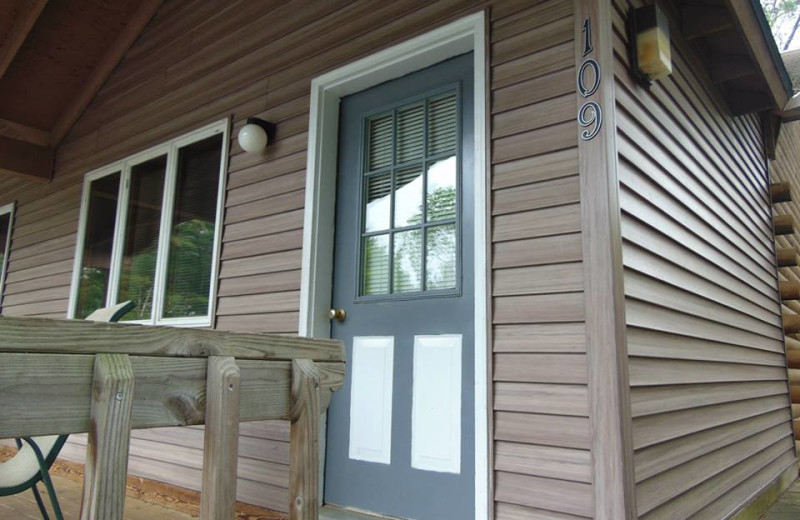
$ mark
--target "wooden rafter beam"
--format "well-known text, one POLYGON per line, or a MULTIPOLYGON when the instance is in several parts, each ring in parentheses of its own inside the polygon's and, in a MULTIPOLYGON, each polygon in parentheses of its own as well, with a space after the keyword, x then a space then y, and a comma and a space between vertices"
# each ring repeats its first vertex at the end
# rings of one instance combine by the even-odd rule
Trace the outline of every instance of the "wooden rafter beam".
POLYGON ((686 5, 681 8, 681 15, 682 21, 681 26, 682 32, 685 38, 690 39, 698 38, 732 28, 733 24, 728 10, 723 6, 697 5, 686 5))
POLYGON ((795 300, 800 300, 800 282, 790 281, 781 281, 779 284, 779 288, 782 301, 795 300))
POLYGON ((770 186, 770 190, 771 200, 773 204, 778 203, 791 201, 791 190, 789 182, 779 182, 777 183, 772 183, 770 186))
POLYGON ((791 86, 784 82, 789 80, 782 75, 782 64, 776 63, 776 59, 771 50, 771 37, 765 34, 765 30, 753 6, 752 0, 725 0, 733 14, 733 19, 739 27, 741 36, 745 41, 751 52, 755 62, 763 75, 767 85, 772 106, 763 109, 783 108, 791 96, 787 90, 791 86))
POLYGON ((754 75, 758 72, 750 57, 746 55, 726 54, 715 54, 710 60, 710 74, 712 81, 716 84, 754 75))
POLYGON ((27 3, 29 9, 19 17, 5 38, 0 43, 0 79, 4 75, 40 15, 48 0, 34 0, 27 3))
POLYGON ((800 315, 794 314, 783 314, 782 318, 783 322, 784 332, 787 334, 795 334, 800 332, 800 315))
POLYGON ((775 235, 788 235, 794 233, 794 220, 791 215, 774 215, 773 219, 773 223, 774 231, 775 235))
POLYGON ((45 147, 49 147, 51 140, 51 136, 49 132, 43 130, 0 118, 0 136, 22 141, 45 147))
POLYGON ((792 267, 798 265, 798 256, 796 250, 793 248, 777 248, 776 253, 778 267, 792 267))
POLYGON ((11 174, 25 177, 36 182, 49 182, 52 176, 54 157, 54 149, 0 136, 0 174, 11 174))
POLYGON ((57 146, 88 105, 94 96, 105 82, 144 28, 154 15, 164 0, 142 0, 138 9, 130 18, 126 26, 120 33, 117 38, 94 68, 83 89, 62 112, 52 131, 52 146, 57 146))
POLYGON ((727 93, 728 102, 733 116, 737 116, 771 109, 773 106, 773 101, 771 96, 767 91, 755 90, 751 90, 729 89, 727 93))

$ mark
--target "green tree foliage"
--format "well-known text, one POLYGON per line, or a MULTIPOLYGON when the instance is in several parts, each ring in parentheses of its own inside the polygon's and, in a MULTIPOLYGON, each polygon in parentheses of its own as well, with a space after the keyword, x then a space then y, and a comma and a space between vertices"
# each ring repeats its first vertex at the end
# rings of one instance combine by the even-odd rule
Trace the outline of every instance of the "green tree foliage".
POLYGON ((761 4, 774 36, 779 48, 783 51, 788 50, 793 42, 800 25, 800 0, 761 0, 761 4))
MULTIPOLYGON (((214 223, 197 218, 175 224, 171 235, 164 317, 178 317, 205 316, 208 310, 212 254, 214 238, 214 223)), ((122 320, 145 320, 151 318, 154 290, 154 276, 157 258, 156 244, 126 259, 121 282, 120 301, 132 300, 137 304, 135 309, 126 315, 122 320)), ((104 307, 108 280, 108 269, 85 266, 81 273, 79 308, 76 313, 76 318, 84 318, 96 309, 104 307)))
POLYGON ((167 290, 164 307, 164 317, 205 316, 208 312, 208 301, 211 279, 211 266, 214 237, 214 222, 198 219, 192 219, 174 225, 171 237, 167 278, 167 290))
POLYGON ((81 273, 78 303, 75 315, 75 319, 83 319, 96 310, 105 306, 105 302, 108 277, 108 269, 100 268, 89 266, 84 266, 81 273))

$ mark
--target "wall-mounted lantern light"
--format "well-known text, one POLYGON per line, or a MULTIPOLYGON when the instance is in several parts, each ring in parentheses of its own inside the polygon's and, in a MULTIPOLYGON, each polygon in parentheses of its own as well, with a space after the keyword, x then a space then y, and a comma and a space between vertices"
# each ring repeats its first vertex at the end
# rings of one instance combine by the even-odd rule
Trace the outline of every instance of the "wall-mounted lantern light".
POLYGON ((648 86, 655 80, 661 79, 672 73, 669 24, 665 14, 656 4, 629 10, 628 21, 629 56, 631 65, 631 73, 640 84, 648 86))
POLYGON ((268 143, 274 139, 275 133, 275 125, 267 121, 255 117, 247 119, 246 124, 239 130, 237 138, 240 147, 246 152, 251 153, 260 152, 266 147, 268 143))

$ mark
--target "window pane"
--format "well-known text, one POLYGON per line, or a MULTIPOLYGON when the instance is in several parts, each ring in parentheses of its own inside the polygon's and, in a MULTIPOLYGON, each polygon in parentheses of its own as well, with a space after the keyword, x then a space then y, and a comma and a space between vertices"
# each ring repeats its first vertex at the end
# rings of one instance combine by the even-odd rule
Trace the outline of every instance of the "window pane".
POLYGON ((175 206, 172 220, 163 317, 208 316, 209 296, 211 278, 222 143, 222 135, 217 135, 179 149, 175 206))
POLYGON ((363 295, 387 294, 389 291, 389 235, 381 235, 364 238, 363 295))
POLYGON ((393 119, 391 114, 386 114, 381 116, 376 116, 368 121, 368 150, 367 171, 370 171, 382 168, 392 164, 393 125, 393 119))
POLYGON ((430 227, 427 230, 426 253, 426 290, 451 289, 456 288, 456 268, 457 264, 456 255, 456 238, 455 225, 446 225, 442 226, 430 227))
POLYGON ((444 160, 439 161, 429 166, 428 170, 427 189, 427 222, 450 219, 454 219, 456 214, 456 157, 451 157, 444 160))
POLYGON ((91 182, 89 189, 88 209, 82 258, 75 318, 82 319, 98 309, 105 307, 111 261, 111 256, 121 174, 117 172, 91 182))
POLYGON ((422 260, 421 233, 421 229, 415 229, 394 234, 393 289, 394 293, 412 292, 421 290, 421 266, 422 260))
POLYGON ((369 232, 385 230, 389 228, 389 222, 391 198, 391 174, 373 175, 367 179, 367 187, 365 219, 365 231, 369 232))
POLYGON ((411 225, 419 225, 422 221, 422 168, 414 168, 409 170, 399 171, 396 178, 395 211, 394 227, 403 227, 411 225))
POLYGON ((420 104, 398 110, 397 115, 397 158, 395 163, 404 163, 409 161, 421 159, 424 152, 424 106, 420 104))
POLYGON ((125 316, 122 320, 143 320, 151 318, 154 293, 154 284, 162 205, 163 190, 166 165, 166 156, 161 156, 131 167, 130 196, 125 227, 124 244, 118 301, 132 300, 137 304, 136 308, 125 316))
POLYGON ((8 243, 10 232, 10 213, 0 214, 0 303, 2 302, 3 284, 5 276, 5 260, 6 246, 8 243))
POLYGON ((457 143, 457 99, 455 93, 449 93, 430 100, 428 102, 428 156, 436 155, 441 153, 450 152, 455 152, 457 143))

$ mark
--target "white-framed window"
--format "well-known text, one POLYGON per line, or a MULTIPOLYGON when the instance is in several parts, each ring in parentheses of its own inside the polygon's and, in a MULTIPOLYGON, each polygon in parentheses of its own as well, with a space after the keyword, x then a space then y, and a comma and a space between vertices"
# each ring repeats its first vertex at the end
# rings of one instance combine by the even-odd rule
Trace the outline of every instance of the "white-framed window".
POLYGON ((183 326, 210 326, 213 318, 225 188, 229 121, 222 120, 92 172, 85 174, 68 318, 82 319, 96 309, 132 299, 137 305, 122 321, 183 326))
POLYGON ((15 204, 11 203, 0 207, 0 307, 2 307, 9 253, 10 253, 11 235, 13 227, 13 223, 15 204))

